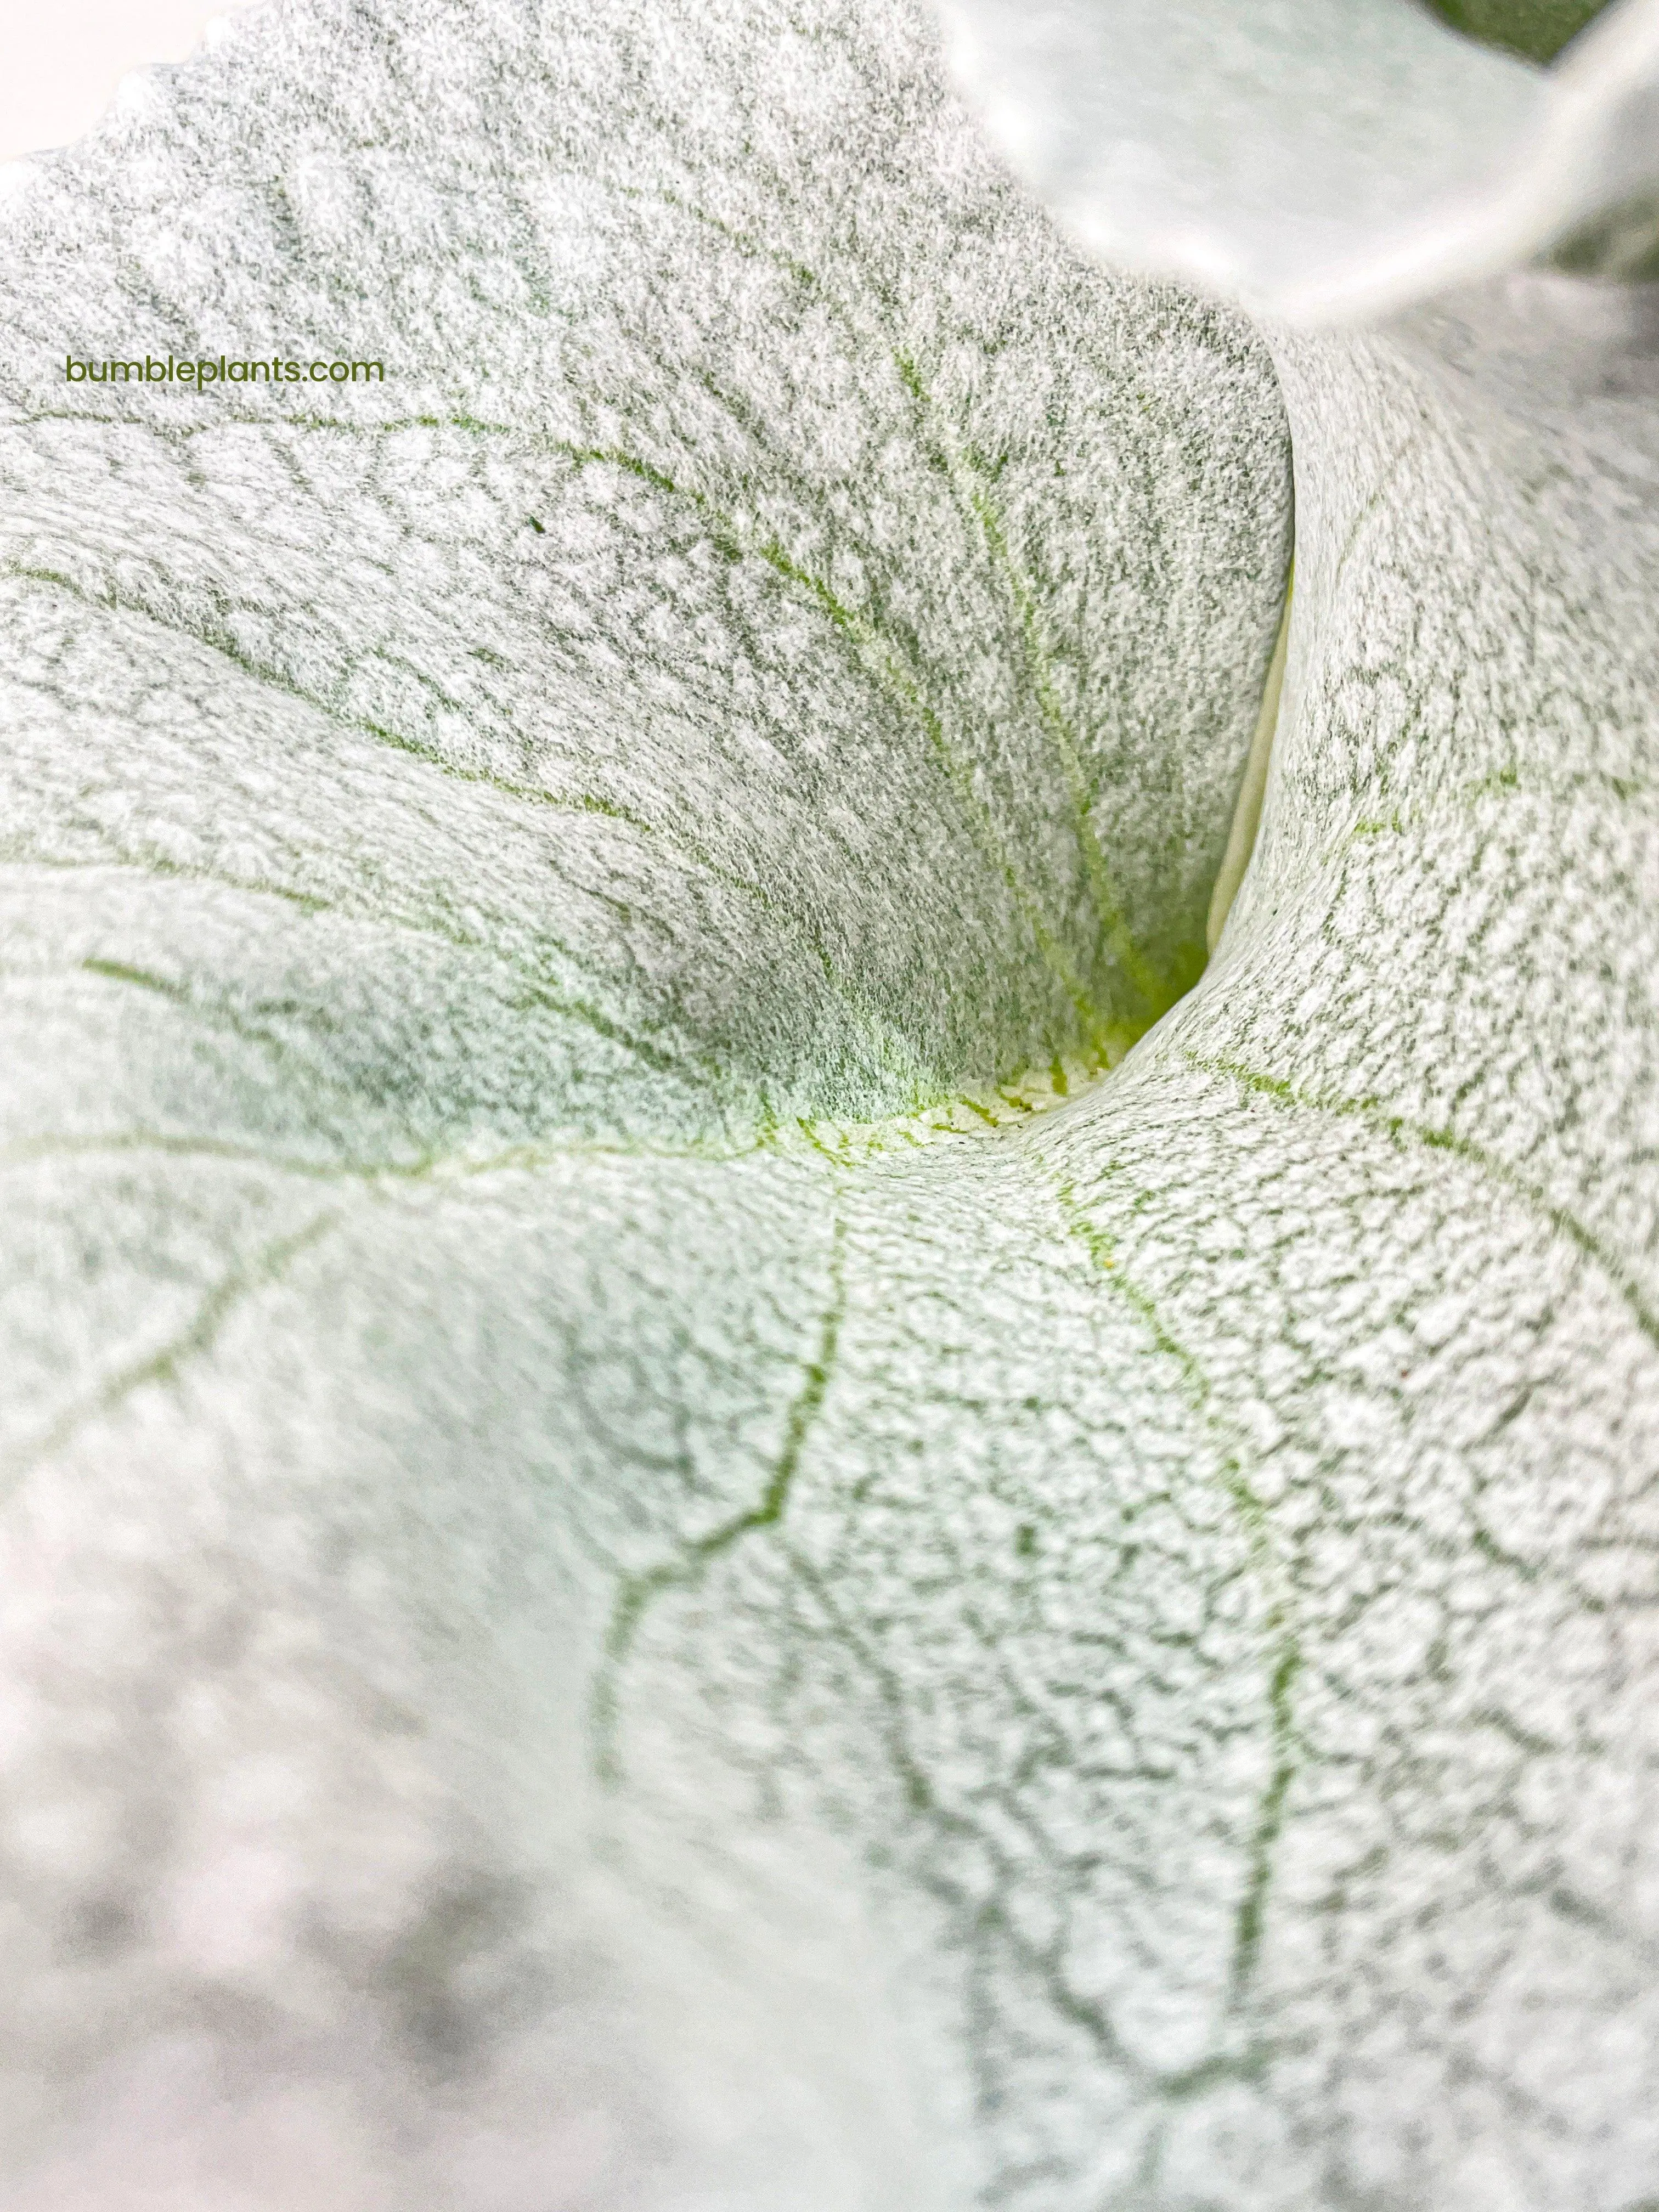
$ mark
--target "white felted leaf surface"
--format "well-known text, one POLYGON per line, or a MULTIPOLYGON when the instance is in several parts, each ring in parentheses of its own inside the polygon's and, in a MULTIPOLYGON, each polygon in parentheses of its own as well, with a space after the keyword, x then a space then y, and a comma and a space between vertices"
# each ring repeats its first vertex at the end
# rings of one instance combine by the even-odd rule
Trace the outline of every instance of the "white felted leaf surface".
MULTIPOLYGON (((9 2170, 36 2172, 28 2202, 595 2203, 953 2202, 934 2138, 963 2097, 959 1963, 910 1938, 940 1993, 918 1994, 861 1889, 862 1834, 818 1840, 816 1784, 784 1848, 720 1758, 719 1652, 689 1674, 661 1644, 684 1613, 629 1595, 766 1498, 799 1455, 842 1275, 872 1423, 935 1291, 882 1277, 883 1216, 841 1228, 836 1125, 915 1115, 982 1131, 1111 1060, 1190 981, 1285 587, 1290 492, 1283 416, 1266 352, 1235 316, 1090 270, 1010 191, 940 90, 927 27, 903 10, 296 8, 275 13, 178 76, 143 80, 100 139, 16 179, 9 238, 3 949, 7 1293, 9 2170), (386 385, 342 394, 65 382, 65 356, 384 356, 386 385), (683 1756, 718 1755, 678 1793, 631 1737, 640 1686, 683 1756), (637 1656, 605 1655, 638 1602, 637 1656)), ((770 1670, 794 1641, 773 1622, 754 1654, 770 1670)))
POLYGON ((1512 54, 1475 46, 1411 0, 940 0, 956 72, 1009 161, 1082 243, 1113 264, 1186 273, 1266 313, 1310 322, 1394 309, 1432 288, 1483 276, 1529 255, 1653 184, 1659 169, 1659 9, 1651 0, 1626 0, 1583 34, 1547 75, 1512 54))
POLYGON ((1279 623, 1288 543, 1284 422, 1261 347, 1230 313, 1084 270, 1001 181, 939 92, 925 33, 884 8, 664 11, 295 7, 260 21, 15 194, 7 400, 5 1607, 0 1613, 9 2174, 17 2204, 768 2212, 1006 2205, 1021 2212, 1635 2211, 1656 2193, 1653 1656, 1659 1447, 1653 1093, 1656 366, 1640 295, 1529 276, 1362 337, 1274 340, 1297 450, 1297 601, 1260 848, 1203 983, 1120 1060, 1189 976, 1279 623), (53 384, 57 356, 143 348, 386 355, 388 383, 331 407, 53 384))

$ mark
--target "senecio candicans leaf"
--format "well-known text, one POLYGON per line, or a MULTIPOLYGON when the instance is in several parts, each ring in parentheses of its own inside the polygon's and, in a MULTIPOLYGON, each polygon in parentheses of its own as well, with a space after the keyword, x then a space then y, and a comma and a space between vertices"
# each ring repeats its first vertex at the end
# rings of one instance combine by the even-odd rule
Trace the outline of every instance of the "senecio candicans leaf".
POLYGON ((1659 15, 1651 0, 1622 0, 1546 72, 1510 53, 1480 46, 1409 0, 940 0, 955 66, 998 144, 1085 246, 1119 264, 1183 270, 1268 313, 1311 322, 1400 307, 1431 289, 1488 276, 1541 250, 1655 180, 1659 167, 1659 15))
POLYGON ((1659 0, 1624 0, 1545 74, 1394 0, 953 1, 946 35, 902 0, 278 0, 180 70, 138 78, 91 139, 2 173, 0 1246, 2 2159, 20 2212, 147 2205, 245 2212, 1642 2212, 1659 2184, 1659 307, 1613 250, 1654 188, 1659 0), (384 362, 377 380, 155 380, 149 361, 384 362))

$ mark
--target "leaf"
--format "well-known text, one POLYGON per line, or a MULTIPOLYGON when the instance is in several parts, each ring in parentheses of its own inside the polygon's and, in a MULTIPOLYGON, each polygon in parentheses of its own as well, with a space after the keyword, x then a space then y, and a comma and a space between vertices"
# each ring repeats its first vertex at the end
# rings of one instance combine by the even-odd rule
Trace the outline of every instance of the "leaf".
MULTIPOLYGON (((1284 419, 1264 349, 1236 313, 1085 268, 1002 179, 941 89, 926 27, 884 8, 685 11, 672 32, 619 4, 575 19, 313 5, 266 16, 179 74, 149 79, 99 137, 14 179, 6 439, 5 1170, 12 1210, 5 1455, 20 1739, 9 1791, 19 2059, 52 2087, 17 2100, 12 2154, 105 2197, 193 2160, 226 2197, 615 2203, 653 2172, 796 2171, 813 2201, 884 2160, 913 2125, 908 2100, 845 2041, 791 2061, 810 2118, 738 2121, 780 2030, 769 1970, 732 1996, 734 2048, 696 2075, 716 1996, 633 1934, 659 1882, 708 1878, 690 1839, 653 1875, 650 1819, 623 1785, 634 1692, 696 1592, 772 1545, 848 1377, 881 1395, 879 1217, 854 1227, 842 1183, 1012 1121, 1114 1060, 1189 984, 1279 616, 1291 521, 1284 419), (384 383, 92 380, 67 363, 267 357, 385 362, 384 383), (632 1836, 623 1904, 612 1906, 592 1823, 632 1836)), ((796 1857, 781 1850, 790 1974, 865 2012, 865 1974, 799 1960, 796 1857)), ((938 2154, 902 2152, 925 2194, 938 2154)))
POLYGON ((1184 273, 1267 314, 1308 325, 1392 312, 1437 289, 1486 278, 1583 231, 1656 183, 1655 87, 1659 82, 1659 7, 1638 0, 1611 9, 1547 76, 1510 53, 1479 48, 1409 0, 1279 0, 1247 9, 1230 0, 1125 0, 1107 9, 1087 0, 941 0, 956 72, 1009 161, 1084 246, 1115 265, 1184 273))
POLYGON ((1549 62, 1607 5, 1607 0, 1428 0, 1437 14, 1467 35, 1516 52, 1541 64, 1549 62))
POLYGON ((516 1138, 572 1128, 741 1132, 766 1115, 904 1113, 1063 1055, 1115 1058, 1202 964, 1203 915, 1266 668, 1288 547, 1282 429, 1265 356, 1237 319, 1098 278, 1054 246, 922 78, 915 24, 861 58, 840 19, 776 37, 814 114, 741 151, 753 23, 715 20, 657 57, 626 12, 573 29, 540 70, 507 48, 468 60, 449 98, 461 114, 526 77, 511 117, 477 133, 498 179, 474 179, 394 26, 372 36, 324 13, 155 93, 158 112, 41 177, 21 204, 15 235, 33 270, 16 307, 28 356, 13 586, 41 655, 90 622, 145 657, 164 647, 187 696, 245 698, 262 721, 204 777, 204 744, 177 742, 143 800, 169 827, 126 820, 118 738, 97 739, 98 816, 20 851, 174 866, 309 900, 346 921, 352 950, 309 986, 289 970, 285 907, 247 1018, 280 1004, 284 1046, 433 1145, 475 1122, 516 1138), (58 384, 64 333, 88 358, 261 351, 387 358, 385 388, 180 390, 58 384), (386 143, 358 161, 330 147, 296 82, 304 67, 356 65, 361 45, 386 143), (260 67, 295 89, 269 120, 227 117, 260 67), (655 132, 616 127, 624 100, 665 103, 655 132), (79 498, 45 491, 65 465, 88 476, 79 498), (166 536, 133 544, 133 498, 166 536), (86 213, 142 151, 143 176, 86 213))
POLYGON ((562 2208, 1416 2208, 1631 2212, 1659 2188, 1652 2052, 1656 1241, 1652 1154, 1655 348, 1642 295, 1529 273, 1355 337, 1273 336, 1279 380, 1233 311, 1081 267, 977 150, 911 17, 875 7, 634 11, 305 7, 263 19, 21 187, 13 204, 8 796, 9 1600, 4 1610, 12 2160, 37 2201, 562 2208), (330 404, 47 384, 42 362, 155 348, 386 356, 388 380, 330 404), (1203 981, 1146 1031, 1191 974, 1279 621, 1288 544, 1281 385, 1296 446, 1297 594, 1259 846, 1203 981))

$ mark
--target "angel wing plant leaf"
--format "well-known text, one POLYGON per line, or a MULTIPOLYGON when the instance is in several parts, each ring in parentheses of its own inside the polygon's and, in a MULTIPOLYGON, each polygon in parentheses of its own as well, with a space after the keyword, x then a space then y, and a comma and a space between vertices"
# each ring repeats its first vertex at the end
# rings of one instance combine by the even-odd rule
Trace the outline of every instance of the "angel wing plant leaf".
POLYGON ((563 11, 292 0, 172 76, 145 79, 100 135, 14 178, 5 431, 6 1577, 9 2159, 28 2202, 620 2208, 1528 2206, 1632 2207, 1654 2189, 1651 1631, 1658 1407, 1651 1131, 1654 356, 1638 292, 1527 275, 1350 337, 1260 338, 1235 309, 1087 264, 1001 172, 944 87, 928 23, 878 0, 563 11), (1201 982, 1206 916, 1282 624, 1291 512, 1285 407, 1296 447, 1297 592, 1259 847, 1201 982), (71 369, 139 357, 225 361, 205 390, 71 369), (385 380, 231 376, 264 358, 384 362, 385 380))
POLYGON ((1116 265, 1183 271, 1268 315, 1310 324, 1390 313, 1437 289, 1480 280, 1596 227, 1599 220, 1633 202, 1650 243, 1656 216, 1659 16, 1649 0, 1624 0, 1581 31, 1548 71, 1534 63, 1594 12, 1499 0, 1491 7, 1438 9, 1406 0, 1273 0, 1255 9, 1214 0, 1179 6, 1074 0, 941 0, 954 71, 1001 150, 1080 243, 1116 265))

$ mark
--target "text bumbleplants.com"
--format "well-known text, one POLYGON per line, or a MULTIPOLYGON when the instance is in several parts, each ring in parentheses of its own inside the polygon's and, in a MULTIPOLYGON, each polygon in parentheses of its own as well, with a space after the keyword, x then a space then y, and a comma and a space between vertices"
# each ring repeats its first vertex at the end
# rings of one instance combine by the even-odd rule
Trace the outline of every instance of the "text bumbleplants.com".
POLYGON ((94 361, 65 356, 64 377, 66 382, 175 384, 198 390, 216 383, 333 383, 384 382, 384 364, 378 361, 313 360, 307 362, 276 356, 252 359, 218 357, 178 358, 171 356, 94 361))

